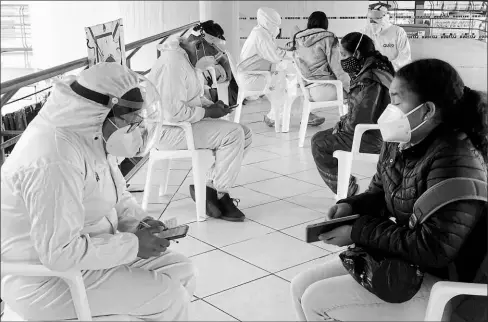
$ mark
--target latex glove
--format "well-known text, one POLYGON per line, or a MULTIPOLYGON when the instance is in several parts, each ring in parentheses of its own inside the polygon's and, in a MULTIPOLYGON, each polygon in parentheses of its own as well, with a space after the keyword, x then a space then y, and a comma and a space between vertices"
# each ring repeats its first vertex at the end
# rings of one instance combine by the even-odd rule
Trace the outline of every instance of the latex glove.
POLYGON ((155 235, 161 230, 157 227, 151 227, 139 230, 134 234, 138 237, 139 243, 139 250, 137 256, 140 258, 146 259, 152 257, 158 256, 167 250, 167 248, 170 244, 168 240, 159 237, 155 235))
POLYGON ((216 118, 220 118, 230 113, 231 113, 232 110, 226 105, 221 101, 220 100, 215 103, 207 107, 205 107, 205 116, 203 117, 216 118))
POLYGON ((145 226, 148 225, 151 227, 157 227, 157 228, 161 227, 163 229, 161 230, 166 230, 167 228, 164 224, 164 223, 160 221, 153 218, 153 217, 148 216, 144 218, 138 226, 138 230, 146 228, 149 228, 145 226), (146 224, 147 225, 142 224, 142 222, 146 224))
POLYGON ((353 244, 351 237, 352 225, 345 225, 337 228, 328 232, 319 235, 319 239, 325 243, 330 244, 341 247, 353 244))

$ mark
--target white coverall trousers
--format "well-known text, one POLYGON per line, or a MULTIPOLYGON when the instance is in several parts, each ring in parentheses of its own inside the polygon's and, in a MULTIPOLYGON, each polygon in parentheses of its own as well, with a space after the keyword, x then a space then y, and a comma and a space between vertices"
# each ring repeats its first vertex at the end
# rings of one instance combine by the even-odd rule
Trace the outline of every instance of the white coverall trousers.
MULTIPOLYGON (((129 316, 132 320, 147 321, 188 321, 188 306, 195 290, 195 272, 192 263, 184 255, 167 251, 160 256, 147 259, 137 259, 128 264, 102 270, 88 270, 82 272, 91 311, 94 318, 103 316, 120 315, 129 316)), ((20 283, 19 279, 12 280, 8 288, 13 291, 17 287, 21 287, 24 295, 29 288, 31 296, 19 298, 10 292, 2 295, 7 301, 10 308, 27 320, 48 321, 71 319, 76 319, 76 315, 70 292, 66 283, 58 278, 51 278, 41 286, 29 286, 27 282, 31 279, 39 279, 35 277, 24 277, 20 283)))
POLYGON ((435 277, 426 274, 420 289, 412 299, 406 302, 398 304, 387 303, 371 293, 353 279, 344 267, 338 255, 333 255, 331 259, 322 264, 301 273, 292 280, 291 285, 292 300, 297 314, 298 321, 423 321, 431 289, 434 283, 438 281, 435 277))
MULTIPOLYGON (((243 159, 251 144, 252 140, 252 134, 250 129, 241 124, 219 119, 211 119, 207 118, 192 124, 192 128, 194 136, 194 141, 196 149, 210 149, 214 151, 215 161, 207 176, 207 183, 209 187, 215 188, 218 192, 225 193, 234 185, 240 171, 243 159)), ((158 148, 163 149, 187 149, 187 144, 183 130, 178 127, 164 127, 158 148)))

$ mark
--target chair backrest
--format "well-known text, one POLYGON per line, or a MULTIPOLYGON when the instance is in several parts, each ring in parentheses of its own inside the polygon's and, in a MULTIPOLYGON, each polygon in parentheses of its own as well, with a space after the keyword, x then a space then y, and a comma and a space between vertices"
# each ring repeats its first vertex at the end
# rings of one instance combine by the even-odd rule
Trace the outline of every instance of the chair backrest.
POLYGON ((308 90, 306 90, 304 80, 304 78, 300 70, 297 60, 294 57, 293 62, 293 63, 297 73, 297 79, 304 97, 307 101, 311 101, 310 95, 308 90))
POLYGON ((225 51, 225 53, 227 57, 231 68, 232 74, 233 74, 235 79, 237 79, 237 68, 235 63, 230 53, 231 52, 225 51))

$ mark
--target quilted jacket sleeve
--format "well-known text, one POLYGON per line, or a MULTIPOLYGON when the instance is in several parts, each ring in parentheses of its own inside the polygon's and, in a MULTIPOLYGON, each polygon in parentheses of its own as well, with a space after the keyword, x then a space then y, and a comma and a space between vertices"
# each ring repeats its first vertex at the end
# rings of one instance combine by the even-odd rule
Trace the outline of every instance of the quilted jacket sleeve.
MULTIPOLYGON (((484 202, 478 201, 457 201, 449 204, 439 209, 421 225, 412 230, 407 227, 397 225, 384 217, 363 216, 357 220, 353 226, 351 237, 354 242, 361 245, 384 251, 388 253, 424 267, 433 268, 441 268, 447 266, 455 257, 479 218, 483 214, 484 202)), ((444 180, 457 177, 471 178, 486 181, 487 177, 483 161, 466 148, 451 148, 442 149, 434 155, 430 169, 425 178, 427 189, 444 180)))

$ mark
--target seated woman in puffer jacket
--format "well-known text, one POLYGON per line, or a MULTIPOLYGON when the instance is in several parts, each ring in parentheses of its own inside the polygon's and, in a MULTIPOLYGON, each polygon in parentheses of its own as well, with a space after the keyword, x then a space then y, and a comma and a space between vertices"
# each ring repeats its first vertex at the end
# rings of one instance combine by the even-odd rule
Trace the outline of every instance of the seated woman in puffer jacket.
MULTIPOLYGON (((341 63, 343 70, 349 74, 351 80, 348 98, 348 111, 337 123, 334 128, 319 132, 314 135, 311 142, 312 152, 319 174, 333 193, 337 193, 337 173, 338 169, 337 160, 333 156, 334 151, 338 150, 351 151, 355 128, 357 124, 375 124, 383 111, 390 102, 388 92, 394 73, 394 69, 390 61, 376 50, 372 39, 365 35, 358 32, 352 32, 341 39, 340 49, 342 58, 341 63)), ((362 138, 360 152, 379 154, 382 141, 379 131, 367 131, 362 138)), ((357 192, 358 188, 355 177, 351 176, 349 186, 348 196, 353 195, 357 192)))
MULTIPOLYGON (((434 58, 416 61, 400 69, 390 87, 391 102, 378 121, 384 141, 376 172, 366 192, 340 201, 330 209, 327 217, 331 219, 356 214, 361 216, 351 225, 344 225, 320 236, 325 243, 340 246, 354 244, 372 252, 380 252, 389 258, 396 258, 419 266, 425 274, 420 290, 408 301, 398 304, 387 303, 365 289, 350 276, 337 256, 318 267, 302 273, 292 281, 292 297, 300 321, 360 320, 375 321, 423 321, 431 288, 436 281, 443 280, 473 282, 482 261, 487 255, 487 212, 486 208, 488 143, 488 110, 486 94, 476 92, 466 87, 456 70, 446 62, 434 58), (430 205, 430 216, 423 222, 411 222, 411 214, 418 214, 418 206, 425 208, 426 200, 430 205), (457 185, 463 181, 468 185, 452 186, 445 190, 453 181, 457 185), (476 192, 466 194, 467 188, 477 187, 476 192), (428 194, 433 197, 425 199, 428 194)), ((486 305, 474 305, 472 311, 487 309, 486 305)), ((469 319, 475 321, 486 320, 486 314, 484 319, 479 318, 469 319)))
MULTIPOLYGON (((312 80, 340 80, 346 93, 349 91, 349 84, 350 80, 348 74, 343 71, 340 62, 339 42, 334 33, 328 31, 328 20, 326 14, 320 11, 316 11, 311 14, 308 20, 307 29, 302 31, 298 31, 293 37, 292 48, 295 52, 296 60, 302 74, 306 78, 312 80)), ((311 98, 314 102, 337 100, 336 87, 330 84, 306 84, 308 90, 311 98)), ((325 122, 325 118, 317 116, 311 113, 309 117, 309 125, 317 126, 325 122)))

